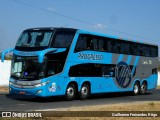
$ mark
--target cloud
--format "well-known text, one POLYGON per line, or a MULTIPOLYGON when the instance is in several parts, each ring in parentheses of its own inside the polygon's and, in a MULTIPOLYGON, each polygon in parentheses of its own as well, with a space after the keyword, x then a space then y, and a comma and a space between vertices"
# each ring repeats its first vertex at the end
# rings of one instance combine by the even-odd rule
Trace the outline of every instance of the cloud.
POLYGON ((50 11, 54 12, 55 10, 56 9, 52 7, 48 7, 47 10, 50 11))
POLYGON ((92 27, 96 29, 102 29, 106 28, 106 26, 101 24, 102 23, 98 23, 92 26, 92 27))

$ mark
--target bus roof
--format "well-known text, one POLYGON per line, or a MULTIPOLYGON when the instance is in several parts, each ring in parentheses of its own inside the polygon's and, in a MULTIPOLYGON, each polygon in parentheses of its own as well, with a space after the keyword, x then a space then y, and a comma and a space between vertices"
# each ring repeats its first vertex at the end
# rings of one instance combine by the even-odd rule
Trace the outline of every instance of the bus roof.
POLYGON ((74 31, 78 30, 73 28, 69 28, 57 27, 40 27, 36 28, 30 28, 23 31, 37 30, 68 30, 74 31))
POLYGON ((72 31, 76 31, 80 33, 94 35, 98 36, 111 38, 116 39, 123 40, 131 42, 139 43, 151 45, 157 46, 159 45, 148 42, 134 40, 130 40, 125 38, 121 38, 117 36, 110 35, 102 33, 88 31, 79 29, 71 28, 56 27, 40 27, 36 28, 30 28, 23 31, 37 30, 61 30, 72 31))

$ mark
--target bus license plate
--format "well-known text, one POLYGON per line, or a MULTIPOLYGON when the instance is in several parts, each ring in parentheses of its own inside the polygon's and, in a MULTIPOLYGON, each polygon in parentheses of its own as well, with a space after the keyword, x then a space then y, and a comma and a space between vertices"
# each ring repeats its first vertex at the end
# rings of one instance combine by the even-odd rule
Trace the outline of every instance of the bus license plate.
POLYGON ((20 91, 19 94, 27 94, 23 91, 20 91))

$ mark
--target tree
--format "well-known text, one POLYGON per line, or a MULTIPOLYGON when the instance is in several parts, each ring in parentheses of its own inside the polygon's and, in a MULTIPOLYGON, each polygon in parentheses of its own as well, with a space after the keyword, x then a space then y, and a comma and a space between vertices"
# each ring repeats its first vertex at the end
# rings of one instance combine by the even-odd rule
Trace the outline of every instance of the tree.
MULTIPOLYGON (((11 60, 13 55, 12 54, 8 54, 5 56, 5 60, 11 60)), ((0 60, 1 58, 2 52, 1 54, 0 52, 0 60)))

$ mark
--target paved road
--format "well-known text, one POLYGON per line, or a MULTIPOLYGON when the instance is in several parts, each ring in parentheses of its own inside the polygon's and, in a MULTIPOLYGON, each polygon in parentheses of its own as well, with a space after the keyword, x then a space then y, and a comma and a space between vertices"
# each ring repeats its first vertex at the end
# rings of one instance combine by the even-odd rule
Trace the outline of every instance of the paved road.
POLYGON ((64 101, 66 100, 62 97, 58 97, 42 98, 33 98, 25 97, 17 95, 17 96, 10 95, 6 93, 0 93, 0 111, 20 111, 39 110, 47 110, 54 109, 56 110, 60 108, 64 108, 80 106, 86 106, 110 104, 121 103, 126 103, 144 101, 160 101, 160 90, 157 89, 149 92, 145 95, 133 96, 129 93, 117 93, 103 94, 93 95, 87 100, 82 101, 78 99, 73 101, 64 101))

